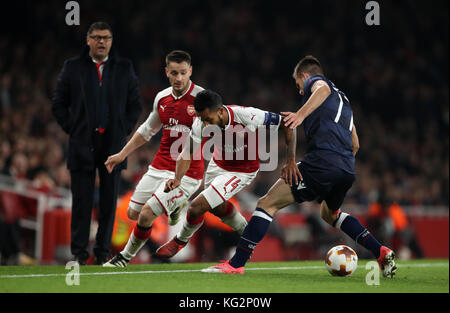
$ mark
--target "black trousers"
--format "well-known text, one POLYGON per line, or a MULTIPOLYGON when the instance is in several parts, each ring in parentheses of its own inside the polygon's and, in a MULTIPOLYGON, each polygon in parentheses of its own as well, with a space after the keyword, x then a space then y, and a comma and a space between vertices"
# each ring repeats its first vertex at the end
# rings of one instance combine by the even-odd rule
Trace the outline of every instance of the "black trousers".
MULTIPOLYGON (((86 260, 89 256, 88 248, 90 232, 92 209, 94 205, 95 182, 96 178, 96 170, 90 171, 71 171, 72 210, 71 225, 71 250, 72 254, 86 260)), ((93 249, 95 255, 99 258, 104 258, 109 256, 118 194, 120 178, 120 171, 114 170, 110 175, 103 164, 104 159, 102 163, 98 162, 97 168, 99 176, 99 198, 98 227, 95 245, 93 249)))

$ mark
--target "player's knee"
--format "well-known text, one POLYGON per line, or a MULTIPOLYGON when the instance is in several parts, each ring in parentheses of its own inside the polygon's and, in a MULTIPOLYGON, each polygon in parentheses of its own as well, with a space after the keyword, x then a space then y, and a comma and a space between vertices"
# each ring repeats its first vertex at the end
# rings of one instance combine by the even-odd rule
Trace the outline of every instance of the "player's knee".
POLYGON ((192 201, 188 210, 188 213, 191 218, 197 218, 203 215, 208 211, 208 208, 203 204, 199 201, 193 200, 195 201, 192 201))
POLYGON ((139 216, 139 212, 138 212, 134 210, 129 207, 127 211, 127 215, 130 220, 137 220, 139 216))
POLYGON ((139 214, 138 221, 139 219, 139 224, 143 226, 146 225, 151 225, 156 217, 151 208, 148 204, 145 204, 140 213, 139 214))
MULTIPOLYGON (((224 202, 218 206, 213 209, 215 210, 211 210, 211 213, 220 218, 221 218, 226 215, 230 215, 228 214, 232 212, 231 211, 229 212, 227 211, 227 207, 229 202, 224 202)), ((232 206, 231 202, 230 205, 232 206)))
POLYGON ((196 205, 191 205, 188 211, 189 216, 194 219, 199 217, 203 215, 206 212, 200 207, 202 206, 196 205))

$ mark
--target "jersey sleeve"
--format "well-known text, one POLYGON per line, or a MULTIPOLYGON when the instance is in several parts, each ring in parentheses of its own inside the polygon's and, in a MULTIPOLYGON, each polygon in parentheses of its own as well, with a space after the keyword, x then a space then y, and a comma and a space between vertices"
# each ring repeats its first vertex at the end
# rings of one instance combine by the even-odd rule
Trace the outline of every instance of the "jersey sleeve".
POLYGON ((152 138, 151 137, 158 133, 162 126, 158 111, 158 97, 156 97, 154 101, 153 107, 153 111, 149 114, 149 116, 143 124, 141 124, 137 131, 139 133, 148 141, 152 138))
POLYGON ((316 82, 321 80, 325 81, 323 77, 321 76, 310 76, 305 82, 304 89, 304 93, 307 94, 311 94, 312 92, 312 87, 315 83, 316 82))
POLYGON ((194 142, 199 143, 203 142, 202 141, 202 136, 203 124, 200 118, 196 117, 192 125, 190 133, 190 137, 192 138, 194 142))
POLYGON ((242 108, 232 110, 237 115, 238 121, 252 131, 256 131, 257 128, 263 126, 269 129, 276 129, 280 126, 281 119, 279 114, 262 110, 257 108, 251 107, 240 107, 242 108))

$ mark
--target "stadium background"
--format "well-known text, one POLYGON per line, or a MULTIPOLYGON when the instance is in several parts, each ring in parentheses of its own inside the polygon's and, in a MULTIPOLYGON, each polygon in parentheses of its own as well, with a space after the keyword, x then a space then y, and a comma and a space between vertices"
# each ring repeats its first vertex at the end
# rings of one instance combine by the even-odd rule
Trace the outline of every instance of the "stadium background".
MULTIPOLYGON (((381 1, 381 26, 365 25, 365 1, 159 1, 78 1, 81 9, 81 26, 65 25, 65 1, 19 1, 1 5, 0 24, 0 206, 2 262, 18 262, 4 256, 13 250, 11 241, 17 240, 20 250, 48 262, 63 261, 67 254, 55 252, 57 245, 67 248, 67 214, 49 205, 39 209, 39 200, 26 199, 25 195, 64 195, 70 181, 65 162, 67 137, 57 125, 51 114, 51 99, 56 80, 64 60, 80 53, 84 45, 87 28, 93 21, 104 20, 110 23, 114 32, 114 47, 122 56, 132 59, 140 80, 143 109, 138 125, 147 117, 156 93, 169 85, 164 74, 164 56, 173 49, 186 49, 193 57, 193 82, 219 92, 227 103, 247 105, 275 111, 295 111, 300 101, 291 74, 296 62, 306 54, 313 54, 321 60, 327 76, 350 98, 361 145, 357 160, 357 180, 343 206, 367 221, 372 203, 382 198, 400 205, 407 218, 403 220, 427 257, 448 257, 449 156, 448 27, 448 1, 381 1)), ((344 238, 317 221, 317 211, 314 205, 295 205, 278 218, 263 246, 255 253, 254 260, 270 260, 274 255, 283 259, 320 258, 322 250, 344 238)), ((224 250, 209 250, 216 244, 235 241, 236 237, 217 227, 204 227, 193 246, 196 252, 185 257, 183 261, 216 260, 224 250)), ((158 137, 129 157, 129 169, 123 173, 123 194, 132 189, 158 149, 158 137)), ((250 215, 257 197, 263 195, 279 175, 278 171, 260 173, 255 181, 238 200, 243 211, 250 215)), ((297 156, 301 156, 305 150, 303 131, 300 128, 297 156)), ((380 223, 380 230, 389 228, 394 236, 396 221, 394 217, 389 223, 380 223)), ((390 236, 393 245, 402 245, 406 237, 390 236)), ((162 226, 162 237, 153 240, 164 240, 166 229, 162 226)))

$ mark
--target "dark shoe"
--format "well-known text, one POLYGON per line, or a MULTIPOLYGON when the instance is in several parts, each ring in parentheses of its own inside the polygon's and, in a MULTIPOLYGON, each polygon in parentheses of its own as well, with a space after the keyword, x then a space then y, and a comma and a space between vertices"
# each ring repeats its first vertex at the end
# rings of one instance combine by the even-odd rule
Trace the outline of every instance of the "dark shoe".
POLYGON ((101 265, 105 264, 108 260, 108 258, 104 256, 99 257, 97 256, 96 256, 94 261, 94 265, 101 265))
POLYGON ((86 257, 82 256, 76 256, 74 257, 74 261, 75 261, 80 265, 86 265, 87 259, 86 257))

